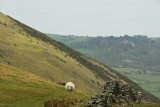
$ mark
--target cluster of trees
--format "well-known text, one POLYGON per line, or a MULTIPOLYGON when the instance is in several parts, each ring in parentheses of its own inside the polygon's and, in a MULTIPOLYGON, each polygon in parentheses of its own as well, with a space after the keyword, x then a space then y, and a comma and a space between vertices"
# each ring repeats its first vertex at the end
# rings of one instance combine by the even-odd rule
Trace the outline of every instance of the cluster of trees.
POLYGON ((124 74, 127 74, 125 75, 130 74, 146 74, 146 70, 140 71, 140 70, 136 72, 133 71, 129 72, 124 72, 124 74))
POLYGON ((85 37, 88 38, 83 41, 77 41, 83 37, 79 37, 79 38, 75 36, 71 37, 69 35, 67 41, 64 42, 63 40, 59 41, 60 42, 67 43, 65 44, 72 48, 79 51, 84 54, 88 56, 96 59, 110 66, 119 66, 135 68, 146 69, 146 68, 150 70, 159 71, 160 67, 160 38, 156 38, 152 39, 147 37, 148 36, 135 35, 137 36, 132 36, 124 35, 126 36, 114 37, 112 36, 108 37, 104 37, 100 36, 96 37, 85 37), (69 43, 71 44, 68 44, 68 41, 73 41, 69 43), (126 60, 130 60, 130 62, 128 61, 123 61, 126 60))

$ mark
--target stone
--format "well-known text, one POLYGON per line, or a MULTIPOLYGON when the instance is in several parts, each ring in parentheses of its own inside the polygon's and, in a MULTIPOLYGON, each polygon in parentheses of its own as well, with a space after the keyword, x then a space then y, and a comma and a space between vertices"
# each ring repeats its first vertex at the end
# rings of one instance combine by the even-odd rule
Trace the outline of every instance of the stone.
POLYGON ((122 107, 124 106, 124 104, 130 105, 129 104, 130 100, 132 102, 139 103, 137 104, 144 102, 144 98, 143 97, 142 92, 139 91, 137 92, 130 86, 127 84, 123 84, 122 82, 118 81, 107 81, 105 85, 104 86, 103 94, 102 92, 101 94, 94 96, 93 95, 85 106, 86 107, 111 107, 112 103, 120 103, 122 107))

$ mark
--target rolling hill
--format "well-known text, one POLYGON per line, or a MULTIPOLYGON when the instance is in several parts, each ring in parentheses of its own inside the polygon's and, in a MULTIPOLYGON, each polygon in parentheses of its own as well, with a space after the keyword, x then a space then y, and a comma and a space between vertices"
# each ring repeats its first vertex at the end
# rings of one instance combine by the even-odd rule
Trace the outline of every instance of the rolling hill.
POLYGON ((70 48, 65 45, 54 40, 48 37, 42 33, 26 25, 25 25, 10 17, 1 13, 0 14, 0 63, 6 64, 14 67, 23 71, 29 72, 35 75, 37 75, 44 79, 49 80, 55 83, 60 82, 65 82, 71 81, 75 84, 77 89, 93 94, 99 93, 103 87, 103 84, 107 81, 118 80, 131 85, 134 89, 142 91, 146 100, 146 101, 159 102, 159 99, 155 97, 141 88, 135 83, 119 73, 95 60, 85 56, 82 54, 70 48))
POLYGON ((59 42, 63 43, 72 48, 88 56, 96 59, 104 63, 105 64, 110 66, 123 67, 133 68, 146 69, 154 71, 159 72, 160 66, 160 46, 159 48, 160 42, 160 38, 149 38, 146 36, 141 35, 129 36, 128 35, 117 37, 110 36, 108 37, 101 37, 103 36, 93 37, 77 36, 71 35, 67 36, 51 34, 48 34, 46 35, 54 39, 59 42))
POLYGON ((126 76, 135 82, 143 88, 156 96, 160 98, 160 71, 159 73, 160 65, 160 38, 149 38, 145 36, 140 35, 134 36, 127 36, 127 35, 119 37, 112 37, 114 36, 106 37, 92 37, 78 36, 70 35, 66 36, 53 34, 48 34, 46 35, 62 43, 63 43, 72 48, 88 56, 89 57, 94 58, 102 63, 111 67, 122 74, 126 76))

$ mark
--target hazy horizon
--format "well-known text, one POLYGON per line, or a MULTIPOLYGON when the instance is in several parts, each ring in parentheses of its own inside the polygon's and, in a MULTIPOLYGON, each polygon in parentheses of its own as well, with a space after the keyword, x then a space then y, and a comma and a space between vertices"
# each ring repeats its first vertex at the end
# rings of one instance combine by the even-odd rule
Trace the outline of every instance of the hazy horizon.
POLYGON ((149 37, 160 37, 160 1, 158 0, 101 0, 46 0, 26 0, 28 1, 22 0, 10 0, 12 1, 5 0, 1 0, 0 7, 0 12, 1 12, 10 16, 33 28, 45 33, 65 35, 89 36, 122 36, 126 34, 130 36, 137 35, 145 35, 149 37))

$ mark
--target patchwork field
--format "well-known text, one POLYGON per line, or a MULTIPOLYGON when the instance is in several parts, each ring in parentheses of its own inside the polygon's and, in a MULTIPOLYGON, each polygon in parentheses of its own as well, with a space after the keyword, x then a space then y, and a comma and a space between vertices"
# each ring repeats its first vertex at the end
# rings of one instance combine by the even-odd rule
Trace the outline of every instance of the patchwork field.
POLYGON ((159 76, 160 78, 160 73, 158 72, 145 71, 140 69, 123 68, 114 67, 111 67, 114 69, 126 76, 135 82, 144 89, 150 92, 154 95, 160 98, 160 80, 159 76))
POLYGON ((73 43, 86 41, 88 38, 83 36, 82 37, 78 37, 76 38, 71 35, 68 37, 69 36, 64 36, 56 35, 56 33, 53 37, 53 34, 47 34, 47 36, 57 41, 62 41, 66 43, 64 44, 71 45, 73 43))

